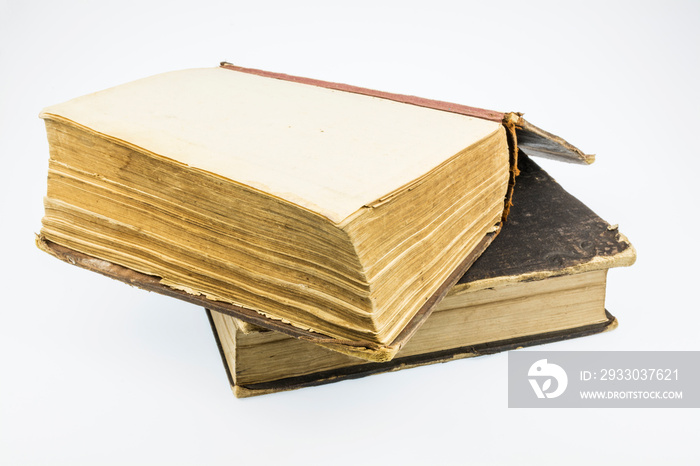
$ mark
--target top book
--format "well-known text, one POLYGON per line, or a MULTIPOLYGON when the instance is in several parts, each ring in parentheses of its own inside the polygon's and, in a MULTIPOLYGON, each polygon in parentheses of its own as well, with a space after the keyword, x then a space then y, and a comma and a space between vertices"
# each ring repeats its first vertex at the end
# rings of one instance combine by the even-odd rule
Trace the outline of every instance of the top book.
POLYGON ((160 290, 201 304, 202 300, 243 320, 309 340, 369 360, 390 360, 439 300, 491 241, 507 214, 515 170, 517 131, 528 130, 520 137, 534 149, 550 154, 547 143, 582 161, 591 161, 566 143, 526 123, 518 114, 506 114, 225 65, 218 68, 185 70, 156 75, 43 109, 51 153, 44 219, 38 244, 60 258, 62 248, 86 256, 85 266, 126 281, 124 271, 157 279, 160 290), (94 260, 124 269, 116 276, 94 260))

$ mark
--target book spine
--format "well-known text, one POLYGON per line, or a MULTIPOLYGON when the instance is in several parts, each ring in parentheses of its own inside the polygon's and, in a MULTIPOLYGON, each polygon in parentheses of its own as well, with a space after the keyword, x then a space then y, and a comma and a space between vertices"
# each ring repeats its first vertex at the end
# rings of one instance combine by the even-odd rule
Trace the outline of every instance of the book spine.
POLYGON ((457 104, 407 95, 392 93, 339 83, 331 82, 256 69, 237 66, 227 62, 221 62, 221 68, 271 78, 294 82, 364 95, 381 98, 398 102, 455 113, 496 122, 503 122, 505 114, 500 112, 457 104))

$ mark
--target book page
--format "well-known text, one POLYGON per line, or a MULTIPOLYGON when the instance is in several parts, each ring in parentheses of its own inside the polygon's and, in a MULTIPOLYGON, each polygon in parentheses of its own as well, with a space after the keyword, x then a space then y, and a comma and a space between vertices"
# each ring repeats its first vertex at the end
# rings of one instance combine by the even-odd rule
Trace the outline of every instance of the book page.
POLYGON ((362 207, 412 182, 471 145, 500 129, 499 123, 382 99, 269 78, 218 68, 208 68, 172 72, 154 76, 85 96, 45 109, 41 116, 49 119, 68 120, 106 136, 153 153, 257 189, 317 213, 338 224, 362 207))

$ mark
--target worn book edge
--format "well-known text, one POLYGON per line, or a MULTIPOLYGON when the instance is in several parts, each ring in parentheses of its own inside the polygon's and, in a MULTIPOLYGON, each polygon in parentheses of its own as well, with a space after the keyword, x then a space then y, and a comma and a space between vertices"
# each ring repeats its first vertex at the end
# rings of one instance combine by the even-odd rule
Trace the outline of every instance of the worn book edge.
POLYGON ((429 316, 432 310, 495 238, 496 232, 491 232, 486 235, 477 246, 451 274, 446 281, 421 308, 397 337, 389 345, 381 345, 373 342, 363 341, 342 340, 319 333, 299 328, 291 324, 264 315, 256 311, 228 303, 216 301, 165 285, 159 277, 144 274, 116 264, 84 254, 48 240, 40 235, 36 236, 37 248, 65 262, 79 267, 120 281, 138 288, 172 297, 235 317, 250 324, 279 332, 345 354, 370 361, 381 362, 391 360, 394 356, 429 316))
POLYGON ((547 270, 539 270, 516 275, 501 276, 490 278, 486 278, 470 282, 456 284, 452 293, 455 295, 478 290, 511 284, 517 282, 543 280, 548 278, 614 268, 619 267, 627 267, 632 265, 636 262, 637 254, 635 248, 623 234, 618 231, 619 241, 620 244, 624 244, 626 248, 619 253, 609 256, 595 256, 588 261, 563 268, 555 268, 547 270))
POLYGON ((568 329, 491 342, 405 357, 398 357, 388 362, 370 363, 277 380, 276 381, 244 385, 236 385, 227 363, 225 354, 209 309, 206 311, 229 382, 235 396, 239 398, 243 398, 322 385, 339 381, 353 379, 410 368, 491 354, 582 337, 612 330, 618 327, 618 320, 606 310, 607 320, 599 323, 568 329))

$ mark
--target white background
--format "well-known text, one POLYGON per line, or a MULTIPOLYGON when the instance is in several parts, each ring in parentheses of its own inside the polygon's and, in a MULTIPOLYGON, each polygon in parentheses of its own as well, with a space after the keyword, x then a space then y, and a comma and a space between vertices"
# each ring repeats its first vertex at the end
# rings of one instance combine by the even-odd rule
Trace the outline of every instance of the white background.
POLYGON ((42 107, 145 76, 177 69, 217 65, 219 61, 505 111, 523 111, 531 122, 565 138, 599 159, 590 167, 541 162, 558 181, 631 239, 639 252, 636 266, 610 271, 607 306, 621 321, 617 331, 545 347, 552 350, 699 350, 697 214, 700 2, 519 2, 259 2, 40 1, 0 0, 1 289, 0 318, 0 465, 164 464, 173 465, 232 464, 540 464, 698 464, 698 410, 519 410, 507 408, 507 355, 501 354, 239 401, 232 395, 203 309, 136 289, 63 263, 37 250, 33 243, 43 211, 48 152, 43 122, 36 117, 42 107))

